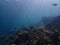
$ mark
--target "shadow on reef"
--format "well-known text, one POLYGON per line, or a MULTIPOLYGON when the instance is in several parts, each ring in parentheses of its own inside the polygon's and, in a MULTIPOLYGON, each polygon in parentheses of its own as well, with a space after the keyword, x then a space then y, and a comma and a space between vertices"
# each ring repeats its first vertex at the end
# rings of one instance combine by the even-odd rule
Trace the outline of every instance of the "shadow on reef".
MULTIPOLYGON (((60 22, 59 19, 60 21, 60 16, 53 18, 53 21, 50 23, 45 24, 47 25, 47 29, 49 26, 50 28, 49 27, 50 30, 48 30, 44 27, 46 26, 42 26, 36 27, 35 25, 31 25, 27 26, 22 29, 19 29, 18 31, 18 28, 16 32, 13 32, 9 34, 3 38, 1 39, 3 39, 0 45, 60 45, 60 28, 59 30, 60 26, 60 22), (53 29, 53 31, 51 31, 51 29, 52 27, 53 29), (57 23, 59 24, 56 24, 57 23), (50 26, 50 25, 51 25, 52 26, 50 26), (56 26, 55 27, 55 25, 56 25, 56 26), (55 28, 53 28, 53 27, 54 27, 55 28)), ((3 36, 2 35, 2 37, 3 37, 3 36)))

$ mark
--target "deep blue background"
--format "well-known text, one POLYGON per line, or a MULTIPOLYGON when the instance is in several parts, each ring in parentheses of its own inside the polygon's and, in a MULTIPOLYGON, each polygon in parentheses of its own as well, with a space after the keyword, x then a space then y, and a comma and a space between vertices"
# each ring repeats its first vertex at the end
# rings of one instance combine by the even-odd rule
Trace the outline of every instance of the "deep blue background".
POLYGON ((43 16, 53 16, 60 15, 60 4, 59 6, 60 0, 0 0, 0 33, 7 33, 10 29, 24 26, 25 25, 32 24, 36 24, 42 22, 40 21, 43 16), (53 6, 54 3, 58 4, 56 5, 58 6, 53 6))

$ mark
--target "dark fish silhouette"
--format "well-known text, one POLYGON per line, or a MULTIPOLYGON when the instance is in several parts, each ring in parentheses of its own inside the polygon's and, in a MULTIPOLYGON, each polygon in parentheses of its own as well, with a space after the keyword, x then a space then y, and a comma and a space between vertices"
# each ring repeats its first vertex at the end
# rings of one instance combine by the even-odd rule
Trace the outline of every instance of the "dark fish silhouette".
POLYGON ((54 3, 53 6, 57 6, 59 4, 54 3))

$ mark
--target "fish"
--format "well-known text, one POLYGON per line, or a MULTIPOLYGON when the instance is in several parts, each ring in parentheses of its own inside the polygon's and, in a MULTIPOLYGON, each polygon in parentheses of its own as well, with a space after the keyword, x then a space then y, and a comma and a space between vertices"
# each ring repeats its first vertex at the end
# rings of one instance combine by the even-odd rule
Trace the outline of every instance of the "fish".
POLYGON ((59 4, 55 3, 54 2, 53 6, 57 6, 59 4))

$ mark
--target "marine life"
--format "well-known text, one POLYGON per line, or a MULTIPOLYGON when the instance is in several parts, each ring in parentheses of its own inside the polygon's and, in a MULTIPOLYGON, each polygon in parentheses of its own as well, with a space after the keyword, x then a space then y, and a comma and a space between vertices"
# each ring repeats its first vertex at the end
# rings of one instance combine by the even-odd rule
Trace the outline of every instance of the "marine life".
POLYGON ((60 16, 57 15, 60 15, 60 6, 57 0, 7 0, 9 1, 4 0, 0 0, 1 5, 0 8, 0 29, 1 27, 0 32, 0 45, 60 45, 60 16))
MULTIPOLYGON (((9 36, 7 35, 7 37, 5 38, 5 40, 3 40, 3 43, 1 45, 60 45, 59 40, 60 40, 60 36, 58 36, 60 33, 58 29, 55 29, 54 32, 52 31, 51 32, 53 32, 53 33, 49 33, 49 30, 48 31, 44 28, 44 26, 43 27, 40 26, 40 27, 35 27, 33 30, 36 30, 36 31, 29 31, 29 30, 32 30, 30 25, 30 27, 26 27, 26 28, 29 28, 28 31, 25 30, 25 31, 23 30, 22 31, 17 30, 17 32, 15 32, 15 34, 12 34, 12 36, 9 36), (57 30, 58 30, 58 31, 57 30), (19 32, 18 31, 19 31, 19 32), (46 31, 47 31, 47 32, 46 31), (57 31, 57 32, 56 32, 57 31), (18 32, 18 33, 17 32, 18 32), (17 35, 16 35, 17 34, 17 35), (17 37, 16 36, 17 36, 17 37)), ((33 27, 34 27, 34 26, 33 27)), ((10 35, 10 34, 9 35, 10 35)))
POLYGON ((51 5, 56 6, 59 4, 55 3, 51 5))

